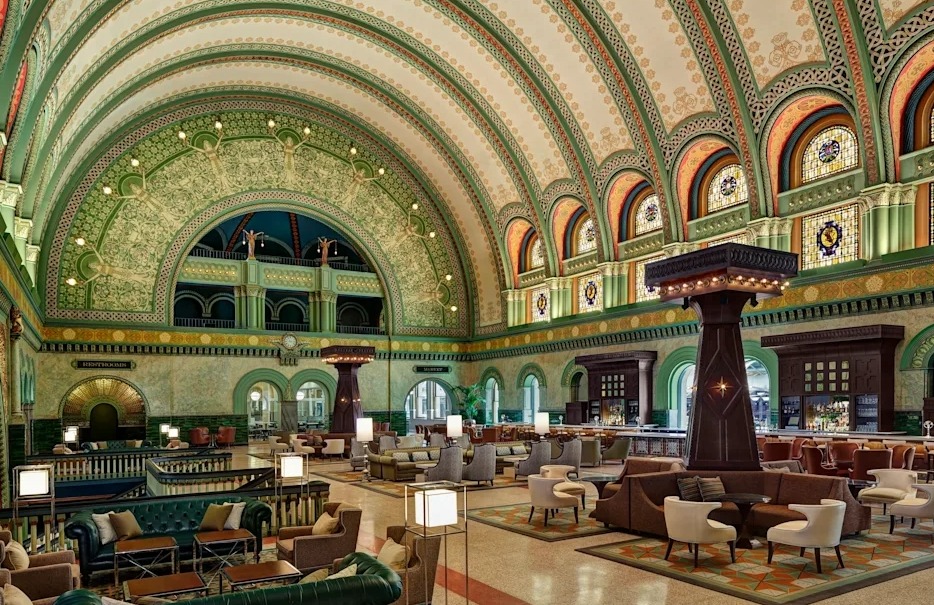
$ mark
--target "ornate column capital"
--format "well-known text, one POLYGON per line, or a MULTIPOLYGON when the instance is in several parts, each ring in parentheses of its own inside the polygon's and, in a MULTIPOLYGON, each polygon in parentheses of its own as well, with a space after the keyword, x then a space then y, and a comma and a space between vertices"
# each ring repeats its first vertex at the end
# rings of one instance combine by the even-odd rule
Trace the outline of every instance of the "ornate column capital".
POLYGON ((33 225, 33 220, 20 217, 15 217, 14 222, 14 237, 25 241, 30 238, 33 225))
POLYGON ((857 199, 860 212, 864 214, 878 207, 885 207, 915 204, 917 184, 889 183, 884 183, 865 188, 861 191, 857 199))
POLYGON ((668 244, 662 247, 662 250, 667 258, 677 256, 698 250, 700 248, 699 244, 690 242, 673 242, 675 243, 668 244))
POLYGON ((19 204, 20 199, 22 198, 23 192, 21 185, 0 180, 0 206, 16 208, 19 204))
POLYGON ((629 264, 628 262, 611 261, 598 264, 598 268, 604 277, 623 276, 628 276, 629 264))

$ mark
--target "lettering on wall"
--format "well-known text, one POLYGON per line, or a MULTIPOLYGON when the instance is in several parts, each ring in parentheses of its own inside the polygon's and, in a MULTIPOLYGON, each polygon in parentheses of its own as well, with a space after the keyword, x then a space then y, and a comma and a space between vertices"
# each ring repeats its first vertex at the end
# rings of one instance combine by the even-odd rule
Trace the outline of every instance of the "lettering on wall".
POLYGON ((450 366, 421 365, 420 365, 414 366, 413 371, 416 373, 439 374, 446 373, 450 373, 451 369, 450 366))
POLYGON ((132 361, 116 360, 83 360, 79 359, 72 362, 72 367, 76 369, 97 370, 132 370, 136 368, 136 363, 132 361))

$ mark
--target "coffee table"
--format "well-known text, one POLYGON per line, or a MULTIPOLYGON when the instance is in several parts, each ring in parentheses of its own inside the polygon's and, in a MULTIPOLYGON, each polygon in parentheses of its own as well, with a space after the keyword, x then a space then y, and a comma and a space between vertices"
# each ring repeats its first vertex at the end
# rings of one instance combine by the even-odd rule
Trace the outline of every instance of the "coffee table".
POLYGON ((504 477, 508 477, 515 480, 516 476, 516 471, 515 464, 528 459, 529 455, 519 455, 505 456, 503 459, 504 462, 511 463, 503 468, 503 473, 504 477))
POLYGON ((242 549, 244 560, 248 560, 250 547, 255 555, 255 563, 259 563, 259 554, 256 547, 256 537, 248 530, 241 528, 239 529, 196 533, 193 545, 193 566, 195 571, 204 574, 204 559, 206 555, 218 559, 218 566, 212 570, 211 577, 207 580, 208 584, 212 583, 217 574, 224 567, 231 566, 230 559, 242 549))
POLYGON ((157 576, 151 568, 164 562, 167 556, 171 559, 172 573, 178 572, 178 547, 174 537, 163 537, 143 538, 120 541, 116 542, 114 549, 114 584, 119 586, 119 562, 121 558, 142 571, 144 576, 157 576), (141 555, 149 555, 153 557, 151 561, 141 562, 136 559, 141 555))
POLYGON ((252 584, 279 581, 294 582, 302 577, 302 573, 288 562, 276 560, 267 562, 225 567, 221 570, 222 577, 220 583, 220 593, 223 593, 223 581, 226 577, 232 591, 252 584))
POLYGON ((721 502, 730 502, 735 503, 739 511, 741 520, 737 538, 735 546, 739 548, 750 549, 754 548, 747 524, 748 516, 752 508, 756 504, 766 503, 770 502, 771 498, 767 496, 759 494, 743 493, 729 493, 712 499, 721 502))
POLYGON ((124 600, 132 602, 135 598, 148 597, 158 597, 162 598, 184 594, 195 593, 203 593, 206 597, 209 589, 199 574, 194 572, 186 572, 166 576, 152 577, 124 581, 123 586, 124 600))
POLYGON ((603 490, 607 484, 615 482, 619 478, 619 474, 601 474, 597 473, 589 474, 585 474, 579 475, 579 479, 585 481, 592 483, 597 488, 598 498, 602 498, 602 494, 603 490))

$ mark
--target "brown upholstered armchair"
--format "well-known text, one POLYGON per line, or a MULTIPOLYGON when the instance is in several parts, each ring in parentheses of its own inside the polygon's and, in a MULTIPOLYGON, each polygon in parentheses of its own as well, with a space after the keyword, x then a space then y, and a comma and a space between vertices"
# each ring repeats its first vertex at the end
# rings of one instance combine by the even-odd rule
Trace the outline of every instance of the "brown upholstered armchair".
MULTIPOLYGON (((63 593, 76 588, 80 588, 80 572, 73 550, 67 550, 33 555, 29 556, 29 567, 18 571, 9 570, 10 583, 23 591, 35 605, 50 605, 63 593)), ((12 538, 10 531, 0 530, 0 561, 5 555, 5 546, 12 538)))
POLYGON ((197 447, 210 445, 211 437, 210 432, 208 427, 197 427, 189 430, 189 445, 197 447))
POLYGON ((277 558, 289 562, 303 572, 331 565, 334 560, 341 558, 355 551, 362 514, 362 510, 346 504, 338 513, 339 502, 327 502, 324 511, 333 516, 337 516, 339 521, 335 533, 323 535, 312 535, 313 526, 279 528, 277 542, 277 558))
POLYGON ((388 526, 386 532, 388 537, 400 544, 405 544, 407 549, 407 570, 399 573, 403 580, 403 591, 399 599, 391 605, 402 605, 410 603, 431 603, 434 586, 441 540, 440 536, 419 537, 410 532, 406 532, 404 526, 388 526), (426 585, 429 593, 425 594, 426 585))
POLYGON ((217 446, 229 446, 234 444, 235 442, 236 427, 224 426, 220 426, 215 437, 215 442, 217 446))

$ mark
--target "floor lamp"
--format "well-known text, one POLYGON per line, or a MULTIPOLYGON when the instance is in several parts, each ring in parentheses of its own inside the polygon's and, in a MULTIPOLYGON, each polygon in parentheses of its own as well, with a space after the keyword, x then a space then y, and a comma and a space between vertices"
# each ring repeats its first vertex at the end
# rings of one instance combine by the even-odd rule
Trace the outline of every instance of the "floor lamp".
POLYGON ((369 417, 356 418, 356 440, 363 445, 364 467, 362 474, 363 480, 370 481, 371 479, 369 470, 368 453, 368 443, 374 440, 373 425, 373 419, 369 417))
MULTIPOLYGON (((25 465, 14 467, 13 471, 14 493, 13 501, 14 505, 14 527, 18 528, 19 512, 19 505, 49 501, 50 515, 48 527, 49 531, 46 536, 46 550, 51 552, 52 533, 56 527, 55 516, 55 497, 54 464, 40 464, 38 465, 25 465)), ((21 542, 23 536, 19 536, 21 542)))
MULTIPOLYGON (((284 520, 287 516, 283 507, 284 499, 285 479, 299 479, 300 492, 299 495, 299 503, 304 492, 305 478, 305 470, 306 454, 288 451, 285 452, 276 452, 275 468, 274 491, 276 495, 276 508, 284 520)), ((280 522, 276 526, 281 527, 284 525, 280 522)))
MULTIPOLYGON (((450 584, 448 577, 449 565, 447 551, 447 542, 448 536, 464 534, 464 551, 465 601, 469 603, 469 577, 467 527, 467 498, 466 485, 447 481, 406 484, 404 488, 405 502, 405 527, 407 531, 422 539, 438 537, 442 540, 444 549, 445 603, 447 603, 450 584), (410 495, 414 496, 414 514, 410 517, 408 504, 410 495), (461 496, 463 507, 459 508, 457 496, 461 496)), ((426 584, 424 593, 431 596, 430 588, 426 584)))
POLYGON ((166 435, 168 435, 169 430, 172 424, 169 423, 161 423, 159 427, 160 433, 160 447, 164 447, 164 439, 166 435))
POLYGON ((454 445, 458 439, 463 436, 463 420, 461 415, 451 415, 446 417, 446 435, 450 445, 454 445))
POLYGON ((546 436, 550 433, 550 421, 548 412, 537 412, 535 415, 534 422, 535 432, 540 436, 540 441, 544 441, 546 436))

